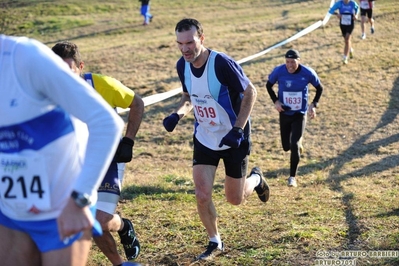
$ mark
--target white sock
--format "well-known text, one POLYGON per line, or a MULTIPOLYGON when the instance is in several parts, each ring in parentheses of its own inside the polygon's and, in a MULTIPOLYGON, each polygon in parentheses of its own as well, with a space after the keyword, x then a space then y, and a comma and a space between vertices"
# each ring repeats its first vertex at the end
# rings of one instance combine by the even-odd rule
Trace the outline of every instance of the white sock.
POLYGON ((213 242, 218 243, 218 248, 221 249, 222 249, 222 242, 219 234, 217 235, 216 235, 212 237, 210 237, 210 241, 213 242))
POLYGON ((250 179, 248 178, 255 179, 255 184, 258 184, 255 186, 257 186, 261 183, 261 179, 259 174, 252 174, 250 177, 247 178, 250 179))

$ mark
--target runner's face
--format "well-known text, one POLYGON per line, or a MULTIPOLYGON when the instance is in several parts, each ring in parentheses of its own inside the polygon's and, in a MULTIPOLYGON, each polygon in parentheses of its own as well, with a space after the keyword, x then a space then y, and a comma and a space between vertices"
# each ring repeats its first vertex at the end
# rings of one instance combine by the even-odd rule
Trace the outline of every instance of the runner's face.
POLYGON ((187 31, 179 32, 176 31, 176 40, 178 48, 181 52, 183 57, 187 62, 194 63, 198 58, 200 54, 202 45, 203 44, 204 36, 198 36, 197 32, 196 27, 192 26, 191 30, 187 31))
POLYGON ((298 69, 299 65, 299 59, 286 58, 286 67, 289 73, 293 73, 298 69))

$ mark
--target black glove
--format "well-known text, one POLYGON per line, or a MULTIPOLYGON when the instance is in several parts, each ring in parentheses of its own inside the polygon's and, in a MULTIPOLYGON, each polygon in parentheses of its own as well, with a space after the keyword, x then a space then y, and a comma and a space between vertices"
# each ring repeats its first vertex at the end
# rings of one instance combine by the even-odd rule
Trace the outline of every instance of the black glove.
POLYGON ((237 148, 240 146, 241 142, 244 138, 244 136, 243 129, 238 127, 233 127, 222 139, 219 145, 219 147, 222 147, 224 144, 233 148, 237 148))
POLYGON ((174 113, 164 119, 163 121, 163 125, 168 132, 172 132, 178 123, 178 122, 180 118, 178 114, 176 113, 174 113))
POLYGON ((132 160, 133 152, 134 141, 132 139, 125 137, 123 137, 119 144, 116 152, 114 157, 114 161, 117 162, 129 162, 132 160))

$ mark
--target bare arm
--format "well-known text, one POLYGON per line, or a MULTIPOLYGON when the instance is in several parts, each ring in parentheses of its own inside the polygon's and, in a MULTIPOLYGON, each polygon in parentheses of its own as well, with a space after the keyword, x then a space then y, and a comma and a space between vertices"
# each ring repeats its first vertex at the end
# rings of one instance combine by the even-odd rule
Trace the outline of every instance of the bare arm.
POLYGON ((134 98, 132 102, 129 107, 130 107, 130 109, 128 117, 128 121, 125 136, 133 140, 134 140, 137 133, 139 129, 142 119, 144 111, 144 103, 142 99, 139 95, 135 94, 134 98))

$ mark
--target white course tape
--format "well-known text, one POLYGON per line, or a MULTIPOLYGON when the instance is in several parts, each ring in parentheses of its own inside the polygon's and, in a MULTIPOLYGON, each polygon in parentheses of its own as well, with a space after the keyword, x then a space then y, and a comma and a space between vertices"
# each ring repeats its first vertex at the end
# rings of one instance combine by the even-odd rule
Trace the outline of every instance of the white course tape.
POLYGON ((263 51, 253 55, 237 61, 240 64, 246 62, 262 55, 278 47, 282 46, 307 34, 316 29, 322 25, 322 21, 319 21, 297 33, 291 37, 271 47, 270 47, 263 51))
POLYGON ((322 26, 324 27, 328 21, 330 19, 331 15, 328 11, 326 15, 325 16, 325 17, 322 22, 322 26))
MULTIPOLYGON (((238 65, 263 55, 278 47, 282 46, 303 36, 315 30, 321 26, 325 26, 331 16, 328 11, 323 20, 320 20, 308 27, 297 33, 289 38, 270 47, 256 54, 247 57, 237 61, 238 65)), ((146 106, 162 101, 166 99, 174 96, 178 94, 182 91, 182 87, 180 87, 169 91, 149 96, 143 98, 144 104, 146 106)), ((130 107, 125 109, 117 107, 118 114, 122 114, 129 111, 130 107)), ((335 0, 331 0, 329 9, 335 4, 335 0)))
MULTIPOLYGON (((146 106, 162 101, 175 95, 176 95, 182 91, 182 87, 178 87, 180 88, 173 89, 173 90, 149 96, 143 98, 144 106, 146 106)), ((125 109, 117 107, 117 110, 118 114, 122 114, 129 111, 131 109, 129 108, 125 108, 125 109)))

